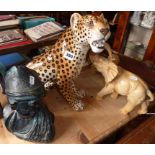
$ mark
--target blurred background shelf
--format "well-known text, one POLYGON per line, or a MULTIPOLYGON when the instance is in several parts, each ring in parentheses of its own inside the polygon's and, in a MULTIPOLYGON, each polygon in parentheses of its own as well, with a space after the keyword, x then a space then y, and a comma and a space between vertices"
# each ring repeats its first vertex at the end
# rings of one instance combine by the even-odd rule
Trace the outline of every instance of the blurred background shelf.
POLYGON ((155 27, 154 27, 151 29, 145 28, 141 26, 136 26, 130 23, 129 21, 131 16, 133 12, 127 11, 121 11, 123 12, 119 12, 119 20, 116 33, 116 36, 114 40, 113 47, 115 51, 120 51, 118 52, 124 54, 128 41, 137 41, 142 43, 146 49, 145 53, 142 60, 149 60, 155 63, 155 27))
POLYGON ((25 43, 22 44, 22 43, 17 44, 19 45, 15 44, 17 45, 12 45, 5 47, 1 47, 0 50, 0 54, 4 54, 11 53, 14 51, 22 52, 23 51, 30 51, 30 50, 45 46, 54 44, 56 40, 57 40, 60 35, 59 33, 59 35, 51 38, 52 39, 48 39, 46 40, 37 42, 33 42, 30 40, 25 43))

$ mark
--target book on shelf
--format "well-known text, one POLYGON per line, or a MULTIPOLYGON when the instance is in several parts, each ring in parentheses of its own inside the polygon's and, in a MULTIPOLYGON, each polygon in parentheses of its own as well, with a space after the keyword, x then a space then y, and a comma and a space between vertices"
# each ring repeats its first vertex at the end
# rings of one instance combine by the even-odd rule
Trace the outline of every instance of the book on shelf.
POLYGON ((31 39, 28 39, 23 41, 11 43, 10 44, 0 45, 0 50, 8 49, 11 48, 9 49, 15 48, 21 46, 28 45, 33 43, 31 39))
POLYGON ((27 37, 23 35, 21 30, 19 29, 12 29, 8 30, 0 31, 0 47, 2 45, 6 45, 12 43, 14 43, 22 41, 27 40, 27 37))
POLYGON ((20 53, 14 52, 12 53, 0 55, 0 65, 6 66, 4 67, 7 69, 9 69, 11 66, 16 65, 22 64, 28 61, 28 58, 20 53))
POLYGON ((19 21, 20 19, 20 24, 23 29, 26 29, 31 28, 37 26, 46 22, 53 22, 56 20, 54 18, 46 16, 32 16, 28 17, 18 17, 19 21))
POLYGON ((29 36, 34 42, 37 42, 41 40, 45 40, 51 37, 53 37, 60 34, 63 30, 64 32, 64 27, 60 25, 55 22, 46 22, 44 23, 39 25, 28 29, 24 30, 25 34, 29 36))
POLYGON ((37 41, 37 42, 50 40, 55 37, 59 36, 62 32, 59 32, 45 37, 43 37, 37 41))
POLYGON ((19 25, 19 19, 16 19, 18 18, 14 15, 0 15, 0 30, 5 29, 16 27, 19 25))
POLYGON ((11 15, 0 15, 0 21, 4 21, 9 20, 16 19, 16 15, 15 15, 9 14, 11 15))

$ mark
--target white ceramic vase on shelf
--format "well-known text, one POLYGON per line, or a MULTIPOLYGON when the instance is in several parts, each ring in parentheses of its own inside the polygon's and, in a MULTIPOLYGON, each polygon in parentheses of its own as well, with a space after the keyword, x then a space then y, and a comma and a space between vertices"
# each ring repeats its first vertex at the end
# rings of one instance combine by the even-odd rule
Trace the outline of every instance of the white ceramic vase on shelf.
POLYGON ((155 13, 152 11, 146 11, 145 13, 144 11, 143 21, 142 19, 141 26, 142 26, 146 28, 152 29, 154 25, 155 21, 155 13))

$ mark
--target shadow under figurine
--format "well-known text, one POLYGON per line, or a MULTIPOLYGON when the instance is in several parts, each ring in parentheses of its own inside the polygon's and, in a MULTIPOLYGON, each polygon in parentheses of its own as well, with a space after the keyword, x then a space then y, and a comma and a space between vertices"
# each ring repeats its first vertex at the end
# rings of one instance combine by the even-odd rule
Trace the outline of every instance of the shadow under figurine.
POLYGON ((45 92, 44 87, 38 76, 36 72, 24 66, 16 66, 18 67, 12 66, 6 74, 5 79, 5 92, 8 98, 9 103, 4 107, 3 111, 3 115, 6 128, 12 133, 18 137, 25 140, 36 142, 47 142, 51 141, 54 136, 55 132, 54 123, 54 115, 48 111, 48 110, 40 101, 42 96, 44 96, 45 92))

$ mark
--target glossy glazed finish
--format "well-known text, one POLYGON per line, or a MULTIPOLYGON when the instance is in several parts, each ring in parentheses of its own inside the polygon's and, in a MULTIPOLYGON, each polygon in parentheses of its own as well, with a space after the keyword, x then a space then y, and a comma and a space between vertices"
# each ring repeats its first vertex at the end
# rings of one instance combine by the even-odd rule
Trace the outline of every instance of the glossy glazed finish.
POLYGON ((74 79, 79 75, 84 64, 88 50, 89 52, 90 47, 94 53, 98 53, 104 51, 104 45, 107 40, 110 36, 109 24, 103 15, 97 16, 90 15, 82 16, 78 13, 74 13, 71 17, 70 22, 70 27, 66 29, 66 30, 57 41, 53 46, 49 46, 46 48, 44 53, 34 58, 31 62, 27 64, 27 67, 34 70, 38 73, 40 78, 44 85, 47 89, 55 83, 64 97, 74 110, 78 111, 84 109, 84 104, 81 98, 83 97, 83 92, 80 92, 76 87, 74 83, 74 79))

